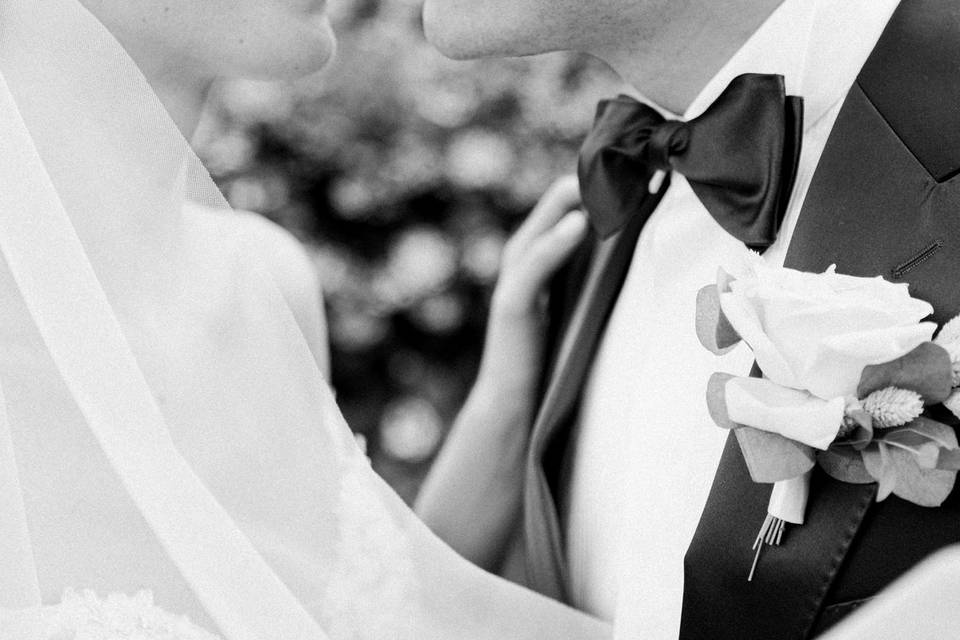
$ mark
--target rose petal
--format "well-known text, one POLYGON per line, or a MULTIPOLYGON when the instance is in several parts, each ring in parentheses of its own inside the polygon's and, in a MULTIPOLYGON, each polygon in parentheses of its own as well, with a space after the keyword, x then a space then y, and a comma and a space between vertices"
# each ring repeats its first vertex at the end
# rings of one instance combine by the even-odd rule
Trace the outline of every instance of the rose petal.
POLYGON ((729 419, 736 423, 775 433, 818 449, 826 450, 836 438, 843 421, 845 401, 842 397, 827 401, 816 397, 806 392, 784 387, 765 379, 737 377, 726 381, 726 406, 729 419))
MULTIPOLYGON (((755 307, 743 296, 733 291, 720 294, 721 308, 729 323, 753 351, 755 357, 765 376, 785 386, 796 386, 796 378, 790 366, 780 353, 776 345, 769 338, 763 328, 755 307)), ((740 283, 736 281, 733 285, 740 283)))
POLYGON ((721 272, 718 281, 721 308, 735 330, 751 348, 765 376, 777 384, 808 391, 826 400, 854 394, 864 367, 896 359, 931 338, 936 326, 932 323, 919 323, 933 310, 928 303, 910 297, 907 284, 892 284, 879 277, 866 278, 837 274, 832 268, 821 274, 803 272, 771 266, 758 259, 748 261, 732 283, 721 272))
POLYGON ((822 339, 804 368, 797 372, 804 388, 819 397, 828 398, 857 394, 864 367, 891 361, 908 353, 929 340, 935 327, 932 322, 900 327, 888 327, 883 329, 830 336, 822 339))

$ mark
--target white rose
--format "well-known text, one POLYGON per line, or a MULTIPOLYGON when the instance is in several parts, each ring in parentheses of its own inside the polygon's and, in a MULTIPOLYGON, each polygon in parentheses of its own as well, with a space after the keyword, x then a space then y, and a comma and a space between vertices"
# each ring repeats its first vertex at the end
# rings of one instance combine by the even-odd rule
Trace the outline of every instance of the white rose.
POLYGON ((751 349, 766 378, 779 385, 805 391, 826 401, 855 395, 864 367, 896 360, 932 338, 936 325, 922 320, 934 311, 929 303, 909 297, 908 284, 893 284, 879 277, 867 278, 837 274, 833 267, 821 274, 771 267, 758 258, 747 263, 733 281, 720 281, 720 302, 724 315, 751 349))

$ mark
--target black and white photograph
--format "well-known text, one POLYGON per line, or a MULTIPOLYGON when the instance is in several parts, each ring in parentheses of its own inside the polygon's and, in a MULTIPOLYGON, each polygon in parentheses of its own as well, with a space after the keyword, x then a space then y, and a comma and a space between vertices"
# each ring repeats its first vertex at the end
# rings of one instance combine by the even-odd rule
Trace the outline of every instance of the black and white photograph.
POLYGON ((960 635, 960 1, 939 0, 0 0, 0 640, 949 640, 960 635))

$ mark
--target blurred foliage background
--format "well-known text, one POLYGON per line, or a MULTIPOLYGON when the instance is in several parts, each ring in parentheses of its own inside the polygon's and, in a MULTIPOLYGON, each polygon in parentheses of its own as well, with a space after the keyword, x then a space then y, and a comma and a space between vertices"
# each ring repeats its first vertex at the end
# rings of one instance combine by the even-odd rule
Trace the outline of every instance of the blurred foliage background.
POLYGON ((315 261, 324 291, 332 351, 332 381, 350 426, 365 437, 375 467, 409 502, 469 389, 481 354, 489 294, 496 279, 502 244, 554 178, 575 170, 576 149, 590 124, 597 100, 621 89, 611 72, 595 60, 570 54, 551 54, 532 58, 459 62, 444 59, 422 37, 419 0, 334 0, 330 10, 339 39, 338 61, 319 76, 290 85, 235 81, 217 88, 197 142, 199 152, 234 207, 257 211, 289 229, 303 241, 315 261))

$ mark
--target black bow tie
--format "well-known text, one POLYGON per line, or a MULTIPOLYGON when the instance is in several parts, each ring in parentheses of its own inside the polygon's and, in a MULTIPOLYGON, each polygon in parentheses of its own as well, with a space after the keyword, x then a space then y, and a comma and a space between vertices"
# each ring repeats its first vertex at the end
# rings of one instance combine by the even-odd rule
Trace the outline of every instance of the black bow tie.
POLYGON ((798 165, 802 134, 802 98, 785 95, 783 76, 747 74, 736 77, 704 114, 686 123, 664 119, 657 111, 625 95, 599 103, 595 124, 580 151, 579 172, 583 204, 597 233, 604 238, 619 230, 650 194, 649 184, 658 171, 676 171, 686 177, 691 187, 713 217, 728 232, 753 249, 763 250, 774 242, 786 209, 798 165))

